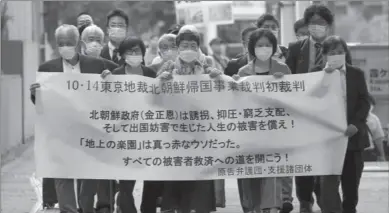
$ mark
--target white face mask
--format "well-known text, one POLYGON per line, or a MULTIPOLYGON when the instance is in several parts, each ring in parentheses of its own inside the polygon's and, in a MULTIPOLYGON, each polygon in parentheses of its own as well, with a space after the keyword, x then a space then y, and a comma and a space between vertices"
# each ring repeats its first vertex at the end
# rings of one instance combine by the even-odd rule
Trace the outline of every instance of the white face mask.
POLYGON ((120 42, 125 39, 126 34, 126 30, 123 28, 113 27, 115 28, 109 28, 108 30, 109 38, 114 41, 116 42, 120 42))
POLYGON ((329 67, 334 69, 338 69, 345 65, 345 54, 341 54, 339 55, 335 55, 327 56, 327 62, 329 67))
POLYGON ((91 43, 86 43, 85 54, 89 56, 98 57, 100 54, 103 47, 97 42, 89 42, 91 43))
POLYGON ((72 59, 75 55, 76 53, 76 46, 62 46, 64 47, 59 47, 58 49, 59 53, 63 59, 68 60, 72 59))
POLYGON ((169 48, 169 50, 162 52, 161 53, 161 57, 165 60, 173 60, 173 61, 177 58, 178 52, 177 54, 177 50, 170 50, 169 48))
POLYGON ((315 38, 321 39, 322 38, 326 36, 327 32, 326 33, 327 29, 325 26, 317 25, 309 25, 308 28, 310 34, 315 38))
POLYGON ((306 39, 310 37, 307 35, 303 36, 297 36, 297 40, 301 41, 306 39))
POLYGON ((273 51, 272 47, 256 47, 255 50, 255 54, 256 58, 262 61, 264 61, 268 60, 271 56, 273 51))
POLYGON ((142 56, 138 55, 127 55, 125 58, 125 62, 132 67, 136 67, 140 65, 141 64, 143 60, 142 56))
POLYGON ((179 53, 179 57, 184 61, 188 63, 193 61, 197 59, 198 59, 199 55, 199 52, 198 51, 188 50, 183 50, 185 51, 180 51, 179 53))

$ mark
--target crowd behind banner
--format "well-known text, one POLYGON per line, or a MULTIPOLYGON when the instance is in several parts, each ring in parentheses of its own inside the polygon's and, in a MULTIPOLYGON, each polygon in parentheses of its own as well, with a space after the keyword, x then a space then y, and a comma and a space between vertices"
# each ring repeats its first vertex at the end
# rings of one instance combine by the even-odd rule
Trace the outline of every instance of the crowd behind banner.
MULTIPOLYGON (((165 81, 172 79, 177 75, 192 75, 209 74, 211 78, 226 74, 237 80, 244 76, 259 75, 272 75, 277 78, 281 78, 285 75, 301 74, 320 71, 340 73, 343 97, 346 104, 348 126, 344 133, 349 139, 343 164, 342 175, 310 176, 294 177, 297 198, 300 205, 299 213, 312 213, 312 208, 316 201, 323 213, 356 213, 358 201, 358 189, 364 165, 363 156, 364 150, 374 147, 380 152, 379 160, 385 160, 383 144, 384 134, 378 118, 372 112, 374 101, 368 93, 363 71, 351 64, 351 56, 345 41, 337 35, 330 35, 330 29, 335 21, 333 14, 326 6, 314 4, 306 8, 303 18, 295 23, 294 29, 297 40, 286 47, 277 44, 280 26, 278 21, 272 14, 264 14, 259 17, 255 26, 243 30, 242 35, 243 52, 230 60, 223 55, 225 46, 222 40, 215 38, 209 43, 213 54, 205 55, 201 50, 206 44, 201 44, 199 31, 194 26, 188 25, 181 26, 175 25, 165 34, 152 40, 148 48, 140 38, 128 34, 129 18, 123 10, 116 9, 107 14, 106 20, 109 43, 104 43, 105 32, 98 26, 93 24, 93 17, 86 13, 82 13, 77 17, 77 26, 60 25, 55 32, 56 44, 61 57, 46 62, 40 65, 38 72, 89 73, 100 74, 103 79, 110 75, 140 75, 165 81), (339 193, 339 186, 342 187, 343 197, 339 193)), ((61 213, 112 213, 117 204, 116 212, 129 213, 137 213, 133 193, 136 180, 77 180, 77 193, 74 192, 74 179, 43 178, 43 208, 52 208, 58 203, 61 213), (95 206, 95 194, 97 199, 95 206)), ((200 181, 144 181, 141 207, 141 213, 156 213, 159 207, 162 212, 169 213, 177 212, 184 213, 210 213, 226 206, 224 180, 204 180, 200 181)), ((293 209, 293 177, 269 177, 265 178, 237 179, 239 195, 243 213, 290 213, 293 209)), ((31 100, 35 105, 35 94, 41 85, 35 82, 31 87, 31 100)))

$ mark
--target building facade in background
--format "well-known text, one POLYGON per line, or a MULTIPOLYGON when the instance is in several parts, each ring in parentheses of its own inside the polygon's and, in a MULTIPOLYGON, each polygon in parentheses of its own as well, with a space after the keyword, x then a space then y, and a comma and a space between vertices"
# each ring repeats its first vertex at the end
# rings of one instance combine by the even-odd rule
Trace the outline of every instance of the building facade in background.
POLYGON ((5 23, 4 29, 7 33, 7 38, 2 38, 1 45, 1 69, 2 71, 0 83, 0 132, 1 154, 4 154, 13 148, 24 143, 27 138, 33 136, 34 132, 34 107, 29 99, 30 96, 29 87, 35 80, 36 74, 40 61, 41 38, 43 34, 42 5, 43 3, 39 1, 35 2, 29 1, 6 1, 1 8, 6 8, 4 13, 10 18, 5 23))

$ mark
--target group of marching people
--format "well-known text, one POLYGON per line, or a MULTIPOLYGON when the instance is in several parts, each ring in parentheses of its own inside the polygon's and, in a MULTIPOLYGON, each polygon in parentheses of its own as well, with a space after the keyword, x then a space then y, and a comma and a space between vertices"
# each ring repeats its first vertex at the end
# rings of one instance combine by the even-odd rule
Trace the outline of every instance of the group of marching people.
MULTIPOLYGON (((39 72, 90 73, 99 74, 104 78, 108 75, 141 75, 166 81, 172 79, 176 75, 192 75, 209 74, 212 79, 222 75, 232 76, 236 81, 241 77, 255 75, 272 75, 277 78, 281 78, 285 75, 314 72, 324 70, 330 73, 336 71, 341 72, 344 98, 347 106, 347 116, 348 126, 344 133, 349 139, 342 175, 332 175, 316 177, 311 176, 295 177, 296 193, 300 206, 299 213, 312 213, 315 193, 317 202, 323 213, 356 213, 359 183, 363 169, 362 152, 369 146, 367 118, 371 111, 373 102, 369 96, 363 71, 351 64, 351 57, 345 41, 337 35, 330 35, 330 28, 334 21, 332 12, 324 5, 314 4, 305 9, 304 18, 295 23, 296 42, 291 43, 288 48, 279 45, 278 38, 280 26, 276 18, 270 14, 260 16, 255 26, 244 29, 242 35, 243 52, 231 61, 223 55, 223 42, 219 39, 213 39, 210 44, 213 54, 205 55, 202 50, 200 34, 196 27, 189 25, 180 26, 176 25, 158 39, 153 39, 157 48, 147 47, 142 39, 128 34, 129 19, 125 12, 119 9, 112 10, 107 16, 107 32, 109 39, 108 43, 104 43, 105 32, 98 26, 93 24, 93 18, 87 13, 80 14, 77 19, 77 26, 69 25, 60 25, 55 32, 56 42, 60 57, 43 63, 39 68, 39 72), (339 192, 340 184, 344 193, 341 199, 339 192)), ((43 178, 43 204, 45 208, 52 208, 57 202, 61 213, 111 213, 115 212, 132 213, 137 212, 133 194, 136 180, 77 180, 77 187, 75 191, 73 179, 43 178)), ((200 181, 144 181, 142 199, 140 209, 141 213, 157 213, 157 208, 166 213, 208 213, 216 211, 218 207, 225 208, 224 180, 202 180, 200 181)), ((238 179, 238 187, 243 213, 290 213, 293 209, 293 177, 271 177, 265 178, 238 179)), ((31 99, 35 104, 35 93, 41 84, 35 82, 31 87, 31 99)), ((373 136, 379 150, 383 150, 378 136, 373 136)))

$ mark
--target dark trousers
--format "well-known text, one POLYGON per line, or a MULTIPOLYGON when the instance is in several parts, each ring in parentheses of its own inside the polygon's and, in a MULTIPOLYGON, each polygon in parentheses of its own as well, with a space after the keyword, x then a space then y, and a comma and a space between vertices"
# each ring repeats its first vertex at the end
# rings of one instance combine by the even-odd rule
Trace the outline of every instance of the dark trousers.
POLYGON ((243 210, 244 213, 246 213, 250 212, 250 208, 251 206, 249 202, 251 202, 252 201, 248 198, 251 198, 251 196, 246 194, 249 190, 244 190, 245 186, 244 183, 245 185, 244 179, 237 179, 238 184, 238 188, 240 200, 241 206, 243 210))
POLYGON ((317 199, 317 203, 320 207, 320 184, 319 177, 313 176, 297 176, 299 177, 295 177, 296 189, 296 194, 300 204, 303 208, 308 206, 308 205, 312 206, 313 205, 315 200, 313 196, 313 193, 315 193, 317 199))
POLYGON ((170 210, 169 213, 174 212, 173 209, 180 209, 182 213, 190 213, 191 209, 192 198, 191 194, 193 193, 195 184, 194 185, 194 181, 166 181, 164 185, 162 204, 162 208, 166 210, 170 210))
POLYGON ((356 207, 358 203, 359 193, 358 194, 360 182, 364 166, 363 155, 363 151, 347 151, 345 158, 344 165, 341 177, 341 184, 343 195, 343 213, 356 213, 356 207))
POLYGON ((98 211, 101 209, 109 209, 109 212, 113 212, 115 207, 115 197, 118 187, 116 181, 117 180, 100 180, 98 181, 97 198, 97 202, 96 206, 98 211))
POLYGON ((55 186, 55 179, 51 178, 43 178, 42 183, 42 195, 43 205, 48 204, 54 204, 58 203, 55 186))
POLYGON ((119 183, 119 190, 120 200, 118 197, 118 201, 120 209, 122 213, 137 213, 137 210, 135 204, 134 195, 133 197, 133 192, 135 185, 136 181, 134 180, 120 180, 119 183))
POLYGON ((363 170, 364 165, 363 156, 363 152, 359 151, 346 151, 345 159, 342 173, 340 176, 330 175, 321 177, 321 182, 322 192, 321 199, 322 209, 322 213, 357 213, 356 208, 358 201, 358 190, 361 177, 363 170), (339 192, 339 187, 340 183, 342 188, 343 194, 343 203, 342 203, 339 192))
POLYGON ((93 179, 84 179, 80 180, 77 180, 77 187, 78 199, 79 209, 80 207, 82 213, 93 213, 95 212, 94 205, 95 197, 98 187, 99 180, 93 179))
POLYGON ((140 205, 141 211, 143 213, 156 213, 157 211, 157 201, 160 196, 162 196, 164 182, 160 181, 144 181, 143 189, 141 207, 140 205))

